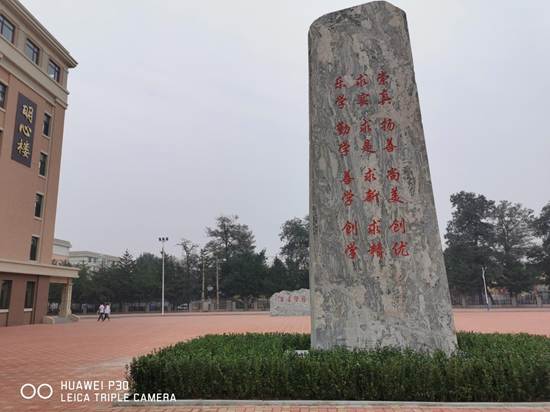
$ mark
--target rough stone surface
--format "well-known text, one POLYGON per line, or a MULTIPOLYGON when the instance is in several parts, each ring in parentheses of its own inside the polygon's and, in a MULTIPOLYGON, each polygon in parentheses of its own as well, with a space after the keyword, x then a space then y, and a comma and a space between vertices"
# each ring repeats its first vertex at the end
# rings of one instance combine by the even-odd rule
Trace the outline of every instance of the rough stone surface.
POLYGON ((389 3, 380 0, 322 16, 311 25, 309 35, 310 104, 310 279, 312 310, 312 345, 315 349, 342 346, 353 348, 373 348, 379 346, 392 346, 431 351, 439 349, 451 354, 456 345, 449 293, 435 209, 405 13, 389 3))
POLYGON ((271 316, 303 316, 310 315, 310 293, 309 289, 301 289, 293 291, 283 291, 273 294, 270 300, 270 312, 271 316))

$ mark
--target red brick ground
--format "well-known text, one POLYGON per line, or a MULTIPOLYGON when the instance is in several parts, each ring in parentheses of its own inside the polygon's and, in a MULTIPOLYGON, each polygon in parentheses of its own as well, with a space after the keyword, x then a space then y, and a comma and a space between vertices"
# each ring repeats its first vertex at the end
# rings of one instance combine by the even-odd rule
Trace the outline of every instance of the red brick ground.
MULTIPOLYGON (((84 319, 77 323, 57 325, 38 325, 0 328, 0 411, 48 411, 63 410, 78 411, 173 412, 177 411, 198 412, 201 408, 166 407, 114 408, 110 402, 60 402, 60 381, 65 380, 102 380, 107 385, 109 380, 124 379, 124 366, 135 356, 149 352, 153 349, 208 333, 241 332, 251 331, 260 332, 276 331, 309 332, 309 317, 271 317, 265 314, 196 314, 198 315, 133 317, 115 318, 111 322, 99 323, 92 319, 84 319), (20 386, 26 383, 37 385, 47 383, 53 386, 54 396, 49 400, 23 400, 19 394, 20 386)), ((550 336, 550 310, 505 311, 459 310, 454 313, 457 329, 464 330, 538 333, 550 336)), ((265 406, 257 407, 203 407, 204 411, 229 412, 251 412, 260 410, 278 412, 362 412, 364 408, 278 407, 265 406)), ((403 411, 448 411, 453 409, 379 406, 367 410, 388 411, 396 410, 403 411)), ((550 407, 537 410, 550 411, 550 407)), ((455 409, 462 411, 479 409, 455 409)))

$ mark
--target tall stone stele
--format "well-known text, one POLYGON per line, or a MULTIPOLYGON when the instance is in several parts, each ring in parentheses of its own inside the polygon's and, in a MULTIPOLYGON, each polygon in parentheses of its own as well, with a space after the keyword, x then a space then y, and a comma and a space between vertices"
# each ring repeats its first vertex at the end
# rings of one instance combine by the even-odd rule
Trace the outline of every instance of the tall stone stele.
POLYGON ((387 2, 377 1, 325 15, 311 24, 309 36, 310 108, 310 277, 312 321, 312 347, 324 349, 339 346, 351 348, 371 348, 390 346, 431 352, 441 350, 448 354, 455 350, 456 343, 449 292, 437 222, 405 13, 387 2))

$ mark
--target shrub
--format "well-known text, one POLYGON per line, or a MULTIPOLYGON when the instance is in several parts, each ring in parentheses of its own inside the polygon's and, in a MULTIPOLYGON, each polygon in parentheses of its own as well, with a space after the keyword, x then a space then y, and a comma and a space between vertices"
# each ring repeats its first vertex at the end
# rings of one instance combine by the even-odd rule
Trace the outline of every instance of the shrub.
POLYGON ((431 401, 521 402, 550 400, 550 338, 520 334, 492 334, 458 333, 459 351, 450 357, 440 352, 431 354, 384 348, 370 351, 360 350, 351 351, 341 348, 326 351, 312 350, 306 355, 295 354, 296 349, 309 349, 310 343, 309 335, 297 334, 254 334, 210 335, 174 345, 134 359, 129 366, 127 375, 134 393, 174 393, 178 399, 278 399, 431 401))

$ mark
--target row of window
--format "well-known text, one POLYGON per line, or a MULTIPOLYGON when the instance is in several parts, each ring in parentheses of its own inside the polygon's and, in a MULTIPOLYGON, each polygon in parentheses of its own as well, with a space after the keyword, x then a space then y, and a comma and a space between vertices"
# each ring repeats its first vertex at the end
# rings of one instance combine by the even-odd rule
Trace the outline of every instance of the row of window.
MULTIPOLYGON (((43 128, 42 133, 47 136, 50 136, 52 120, 52 116, 47 113, 44 113, 43 126, 43 128)), ((4 84, 0 82, 0 106, 1 108, 5 108, 7 93, 7 86, 4 84)))
MULTIPOLYGON (((52 118, 50 114, 46 113, 44 113, 43 126, 42 133, 46 136, 50 136, 52 125, 52 118)), ((4 84, 0 82, 0 106, 1 108, 5 108, 7 93, 7 86, 4 84)))
MULTIPOLYGON (((0 14, 0 34, 7 40, 13 44, 15 40, 15 26, 4 16, 0 14)), ((24 49, 24 54, 37 65, 39 65, 40 59, 40 48, 31 40, 27 38, 24 49)), ((60 82, 61 78, 61 73, 60 66, 50 59, 49 58, 47 70, 48 76, 57 82, 60 82)))
MULTIPOLYGON (((9 310, 11 294, 12 286, 12 280, 4 280, 0 282, 0 309, 9 310)), ((35 287, 36 282, 32 281, 27 281, 26 286, 25 298, 25 302, 24 309, 32 309, 34 305, 35 287)))

